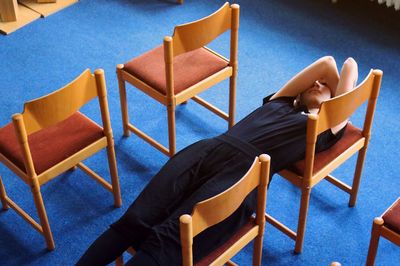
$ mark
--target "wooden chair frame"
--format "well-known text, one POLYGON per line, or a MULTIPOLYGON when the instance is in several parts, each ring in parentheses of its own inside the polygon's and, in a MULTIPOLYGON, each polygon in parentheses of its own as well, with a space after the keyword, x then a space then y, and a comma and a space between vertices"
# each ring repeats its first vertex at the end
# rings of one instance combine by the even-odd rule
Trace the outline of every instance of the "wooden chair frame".
POLYGON ((400 200, 400 198, 398 198, 380 217, 376 217, 373 221, 373 225, 372 226, 370 243, 368 252, 366 265, 371 266, 375 265, 375 260, 377 252, 380 237, 382 236, 383 237, 395 244, 399 246, 400 246, 400 234, 385 226, 384 224, 383 215, 393 206, 400 200))
MULTIPOLYGON (((263 154, 256 158, 247 173, 235 184, 225 191, 213 197, 196 204, 191 215, 185 214, 180 217, 180 229, 182 248, 183 262, 183 266, 193 265, 192 246, 194 237, 201 232, 225 219, 237 209, 249 193, 258 186, 257 208, 256 215, 254 221, 254 226, 235 243, 215 260, 211 265, 237 265, 229 260, 253 239, 255 239, 254 244, 254 248, 253 265, 261 265, 262 247, 265 224, 264 214, 266 205, 267 185, 269 180, 270 156, 263 154), (214 212, 208 212, 210 208, 214 212)), ((123 257, 122 255, 115 260, 115 266, 124 266, 123 257)), ((127 252, 134 256, 135 251, 131 246, 127 252)))
POLYGON ((234 243, 224 252, 215 259, 210 265, 223 265, 228 262, 230 266, 235 264, 228 261, 252 240, 255 239, 254 246, 253 265, 261 265, 263 235, 264 235, 265 222, 264 215, 266 203, 267 187, 269 176, 269 172, 270 156, 263 154, 256 158, 248 172, 235 184, 225 191, 213 197, 196 204, 191 215, 185 214, 180 217, 180 233, 182 249, 183 262, 183 266, 193 266, 193 255, 192 250, 193 238, 200 233, 210 227, 222 221, 232 214, 242 203, 248 194, 256 188, 258 189, 257 193, 257 207, 254 225, 239 240, 234 243))
POLYGON ((279 174, 301 190, 301 197, 299 215, 297 228, 297 232, 293 231, 270 215, 266 213, 266 220, 275 227, 287 235, 295 241, 295 253, 301 253, 303 245, 306 225, 306 221, 310 197, 311 189, 322 180, 325 179, 342 190, 350 194, 349 205, 351 208, 355 205, 360 182, 363 165, 370 138, 373 118, 377 99, 379 93, 382 75, 382 71, 378 70, 371 70, 365 80, 351 92, 346 93, 322 103, 318 114, 309 114, 307 124, 307 134, 304 176, 300 176, 293 172, 287 169, 283 170, 279 174), (368 103, 362 133, 362 138, 357 141, 335 159, 320 170, 314 173, 314 160, 316 143, 318 135, 322 132, 339 124, 353 114, 359 106, 363 104, 366 100, 368 103), (329 174, 333 171, 358 151, 358 156, 352 187, 348 185, 329 174))
POLYGON ((0 176, 0 198, 2 203, 3 209, 13 208, 16 212, 44 236, 48 249, 53 250, 55 246, 42 197, 40 187, 60 174, 77 166, 105 188, 113 193, 115 206, 120 207, 122 203, 121 200, 114 146, 114 142, 110 122, 106 91, 106 84, 103 70, 99 69, 94 72, 94 75, 87 69, 76 79, 64 87, 50 94, 32 101, 25 103, 23 113, 13 115, 12 119, 20 147, 23 152, 23 156, 26 173, 0 153, 0 161, 3 163, 24 181, 31 189, 36 207, 39 215, 40 223, 38 223, 12 200, 7 195, 2 181, 0 176), (104 137, 98 140, 64 160, 38 175, 36 173, 28 141, 28 135, 64 120, 79 110, 82 106, 96 97, 98 97, 103 125, 104 137), (112 185, 81 162, 103 148, 107 148, 107 152, 112 185))
POLYGON ((123 64, 119 64, 116 69, 119 86, 123 127, 125 136, 129 136, 131 131, 168 156, 173 156, 176 152, 175 110, 177 105, 184 103, 191 99, 208 109, 217 115, 228 121, 228 128, 234 126, 234 121, 236 94, 237 59, 238 39, 239 17, 239 5, 236 4, 230 5, 226 2, 219 10, 207 17, 193 22, 181 25, 175 27, 173 37, 168 36, 164 37, 164 53, 166 84, 167 91, 165 95, 159 92, 138 78, 125 71, 123 64), (169 148, 167 148, 129 122, 128 109, 125 82, 128 82, 146 94, 167 107, 169 148), (174 72, 173 63, 174 57, 201 47, 205 48, 227 62, 228 66, 218 72, 194 85, 177 94, 174 93, 174 72), (211 104, 196 95, 203 91, 227 78, 230 78, 229 95, 229 114, 227 114, 211 104), (230 60, 203 46, 209 43, 227 30, 231 30, 230 53, 230 60))

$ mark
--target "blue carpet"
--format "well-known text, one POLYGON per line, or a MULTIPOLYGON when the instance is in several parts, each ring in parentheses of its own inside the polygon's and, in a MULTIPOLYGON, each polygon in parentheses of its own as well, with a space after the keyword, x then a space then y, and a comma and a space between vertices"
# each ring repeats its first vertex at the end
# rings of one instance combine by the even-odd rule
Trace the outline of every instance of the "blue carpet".
MULTIPOLYGON (((222 5, 223 1, 202 1, 186 0, 184 5, 178 5, 172 0, 82 0, 77 4, 44 19, 40 19, 8 36, 0 36, 0 126, 9 123, 11 115, 22 111, 23 102, 46 94, 66 84, 85 69, 103 68, 106 74, 111 120, 116 143, 117 160, 124 204, 120 209, 114 209, 112 196, 79 170, 65 174, 41 187, 57 249, 52 252, 46 251, 43 238, 12 210, 0 213, 0 265, 73 265, 93 240, 119 217, 162 165, 166 162, 167 158, 136 137, 123 138, 115 66, 132 58, 161 43, 164 35, 171 34, 175 25, 194 20, 209 14, 222 5)), ((380 215, 399 195, 400 181, 397 172, 400 141, 399 73, 400 65, 400 13, 372 2, 363 0, 341 1, 336 5, 327 0, 240 0, 241 12, 239 47, 239 69, 237 103, 237 118, 242 118, 261 103, 262 97, 275 91, 298 71, 321 56, 333 55, 340 65, 348 56, 353 56, 359 63, 361 81, 371 68, 383 69, 384 75, 373 128, 373 134, 366 160, 361 187, 356 208, 347 208, 348 196, 326 182, 322 182, 312 191, 304 249, 300 256, 293 253, 294 242, 272 227, 267 225, 263 251, 263 265, 328 265, 332 261, 340 261, 344 265, 365 265, 373 217, 380 215)), ((192 102, 177 109, 177 144, 178 150, 197 140, 219 134, 227 129, 226 123, 192 102)), ((129 88, 130 117, 144 130, 166 144, 167 134, 163 108, 136 90, 129 88)), ((294 227, 297 220, 299 191, 276 175, 270 187, 267 206, 268 211, 278 218, 294 227)), ((34 206, 29 188, 2 164, 0 170, 9 196, 36 217, 34 206)), ((381 240, 376 265, 400 265, 400 249, 389 241, 381 240)), ((223 108, 227 108, 227 81, 202 95, 223 108)), ((102 152, 85 162, 101 175, 108 176, 106 154, 102 152)), ((354 159, 335 172, 349 182, 353 173, 354 159)), ((227 34, 209 46, 228 56, 227 34)), ((242 265, 250 265, 252 250, 249 246, 234 259, 242 265)), ((95 120, 100 121, 96 103, 91 103, 82 110, 95 120)), ((361 124, 361 116, 358 112, 352 119, 353 123, 361 124)))

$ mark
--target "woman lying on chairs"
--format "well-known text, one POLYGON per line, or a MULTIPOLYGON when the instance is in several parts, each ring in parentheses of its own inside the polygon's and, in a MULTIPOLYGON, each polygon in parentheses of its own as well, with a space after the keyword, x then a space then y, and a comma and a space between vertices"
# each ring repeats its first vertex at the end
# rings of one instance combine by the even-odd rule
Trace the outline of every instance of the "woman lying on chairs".
MULTIPOLYGON (((321 103, 330 98, 350 91, 354 88, 358 75, 357 63, 350 57, 344 63, 339 76, 335 60, 328 56, 319 59, 296 75, 276 93, 265 98, 263 105, 251 113, 223 135, 194 143, 173 156, 153 178, 121 218, 115 223, 92 244, 76 265, 105 265, 112 262, 131 246, 137 252, 126 265, 180 265, 182 261, 179 231, 179 218, 182 214, 191 213, 194 205, 198 202, 211 197, 225 190, 237 182, 250 167, 255 157, 264 152, 271 156, 271 176, 301 159, 305 157, 305 146, 307 113, 317 113, 321 103)), ((228 239, 236 230, 242 226, 255 211, 256 192, 252 192, 246 199, 239 209, 232 214, 229 218, 199 234, 194 241, 194 261, 198 261, 228 239)), ((338 125, 320 134, 317 143, 317 152, 327 149, 338 141, 342 135, 347 121, 344 121, 338 125)))

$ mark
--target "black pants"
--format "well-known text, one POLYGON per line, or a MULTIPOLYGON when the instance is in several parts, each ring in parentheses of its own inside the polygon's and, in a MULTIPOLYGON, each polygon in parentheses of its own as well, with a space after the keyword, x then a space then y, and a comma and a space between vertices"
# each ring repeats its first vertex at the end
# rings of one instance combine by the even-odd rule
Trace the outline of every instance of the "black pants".
MULTIPOLYGON (((179 233, 179 217, 183 214, 190 214, 194 205, 198 202, 213 196, 227 189, 239 180, 246 172, 259 152, 255 147, 225 135, 216 138, 200 141, 184 149, 171 158, 153 178, 126 212, 112 227, 96 240, 80 260, 78 265, 100 265, 109 263, 130 246, 139 251, 129 263, 133 265, 180 265, 182 261, 179 233)), ((195 262, 200 259, 224 242, 242 225, 247 222, 248 218, 254 211, 256 204, 256 195, 253 191, 238 210, 224 221, 212 227, 195 237, 193 246, 195 262)))

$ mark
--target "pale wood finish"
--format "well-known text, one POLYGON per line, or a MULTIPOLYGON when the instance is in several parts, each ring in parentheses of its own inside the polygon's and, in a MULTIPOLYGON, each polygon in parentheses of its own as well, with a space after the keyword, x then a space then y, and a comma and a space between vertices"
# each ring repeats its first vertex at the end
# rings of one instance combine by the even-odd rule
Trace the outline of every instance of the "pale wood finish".
POLYGON ((104 70, 96 70, 93 75, 90 70, 86 70, 76 79, 66 86, 48 95, 26 103, 25 102, 23 114, 15 114, 12 118, 18 141, 22 151, 26 172, 22 171, 2 154, 0 154, 0 160, 26 183, 30 186, 36 207, 39 215, 40 225, 7 196, 2 182, 0 179, 0 198, 4 208, 11 207, 30 224, 37 230, 44 235, 48 249, 52 251, 55 247, 40 189, 42 185, 64 172, 77 166, 108 190, 113 193, 115 206, 120 207, 122 203, 121 200, 114 148, 114 144, 110 122, 106 93, 104 74, 104 70), (28 135, 32 133, 50 126, 67 118, 74 113, 79 110, 82 106, 95 97, 99 98, 99 103, 103 125, 103 131, 105 136, 45 171, 39 175, 36 174, 28 142, 28 135), (86 166, 80 162, 104 148, 107 148, 108 159, 111 177, 111 185, 106 181, 86 166))
POLYGON ((261 265, 262 245, 265 223, 264 215, 266 203, 267 186, 269 177, 269 171, 270 157, 264 154, 257 157, 247 173, 235 184, 225 191, 215 196, 196 204, 191 215, 185 214, 180 217, 180 232, 183 261, 183 266, 193 265, 193 253, 192 249, 193 239, 195 236, 208 228, 222 221, 232 214, 242 203, 248 194, 256 188, 258 189, 257 194, 257 208, 254 222, 254 226, 227 250, 216 259, 211 265, 223 265, 252 240, 254 239, 254 244, 253 265, 261 265))
POLYGON ((206 17, 190 23, 180 25, 175 27, 171 41, 173 42, 172 52, 174 56, 194 50, 202 47, 206 45, 223 33, 231 28, 231 16, 232 12, 229 3, 225 3, 221 8, 212 14, 206 17), (218 27, 214 26, 218 25, 218 27))
POLYGON ((37 19, 40 18, 40 14, 22 5, 14 5, 15 0, 11 0, 12 6, 10 6, 10 0, 0 0, 0 12, 2 17, 0 20, 0 32, 4 34, 9 34, 24 26, 37 19), (2 10, 5 8, 9 10, 5 14, 2 10), (9 11, 10 7, 14 8, 16 9, 9 11), (16 19, 12 19, 15 15, 16 19), (8 5, 6 7, 1 5, 8 5))
POLYGON ((202 19, 175 27, 173 37, 166 36, 163 43, 167 92, 165 96, 138 78, 126 72, 122 64, 117 65, 117 74, 119 86, 121 105, 121 109, 124 132, 124 136, 129 136, 129 131, 131 131, 168 156, 173 156, 176 152, 176 143, 175 110, 177 105, 185 103, 192 98, 198 103, 227 121, 230 129, 234 124, 235 103, 236 93, 237 59, 238 39, 239 17, 239 5, 236 4, 230 5, 226 2, 218 11, 202 19), (174 93, 174 76, 173 61, 175 56, 204 46, 228 30, 231 30, 230 51, 230 59, 228 60, 217 53, 207 48, 205 48, 229 63, 227 67, 194 85, 177 94, 174 93), (129 121, 125 82, 128 82, 137 88, 167 107, 168 131, 168 148, 158 142, 131 124, 129 121), (230 77, 229 98, 229 111, 228 114, 195 95, 230 77))
POLYGON ((55 124, 65 119, 77 111, 82 106, 97 96, 97 89, 95 80, 89 70, 87 69, 77 78, 69 84, 58 90, 43 97, 28 102, 24 104, 23 118, 27 133, 30 134, 55 124), (53 114, 50 117, 49 113, 53 114))
POLYGON ((399 246, 400 246, 400 234, 392 230, 384 225, 383 215, 399 201, 400 201, 400 198, 398 198, 380 217, 376 217, 373 221, 373 223, 371 231, 371 236, 370 243, 368 251, 366 266, 371 266, 375 265, 375 260, 377 252, 380 237, 382 236, 383 237, 395 244, 399 246))
POLYGON ((349 205, 351 207, 355 205, 360 182, 362 169, 371 133, 371 129, 377 98, 379 93, 382 75, 382 71, 378 70, 371 70, 365 80, 352 91, 331 99, 323 103, 318 114, 309 114, 307 124, 306 150, 304 176, 300 176, 293 172, 287 169, 283 170, 279 174, 301 190, 300 208, 297 228, 296 232, 290 229, 271 216, 266 214, 267 221, 290 237, 295 240, 295 252, 300 254, 303 246, 310 195, 312 188, 322 180, 325 179, 342 190, 350 194, 349 205), (315 149, 318 134, 341 123, 353 114, 360 105, 366 101, 368 102, 362 133, 362 138, 351 145, 348 149, 338 156, 330 163, 317 172, 313 172, 314 165, 315 149), (352 185, 350 186, 330 175, 331 172, 337 168, 357 152, 358 156, 357 163, 352 185))
POLYGON ((21 4, 33 10, 41 15, 41 16, 46 17, 59 11, 69 6, 78 2, 80 0, 55 0, 57 1, 51 0, 18 0, 21 4), (42 2, 39 1, 44 1, 42 2))
POLYGON ((55 3, 58 1, 56 0, 36 0, 37 3, 55 3))
POLYGON ((18 5, 17 0, 4 0, 0 1, 0 21, 7 22, 16 21, 18 17, 18 5))

